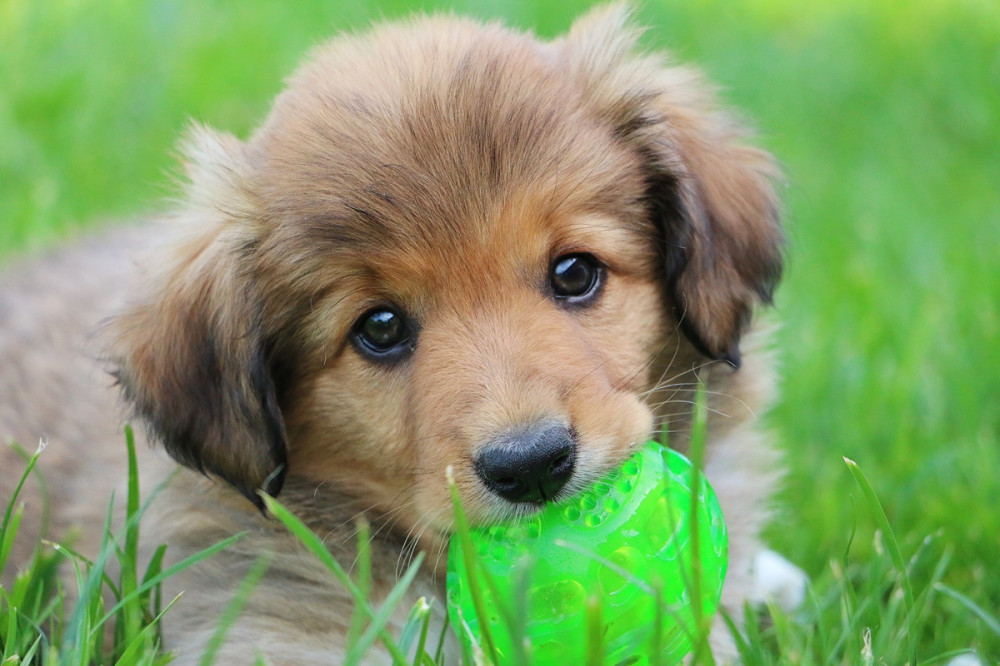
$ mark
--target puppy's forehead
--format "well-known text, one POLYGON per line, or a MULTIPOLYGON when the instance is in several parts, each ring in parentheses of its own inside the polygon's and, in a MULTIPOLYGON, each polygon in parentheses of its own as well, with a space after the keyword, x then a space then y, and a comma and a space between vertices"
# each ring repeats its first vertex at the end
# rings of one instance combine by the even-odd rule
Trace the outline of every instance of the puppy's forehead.
POLYGON ((373 271, 392 265, 399 280, 421 280, 491 252, 498 261, 512 254, 499 252, 508 243, 526 261, 548 254, 555 243, 570 244, 573 229, 600 228, 593 221, 615 219, 638 234, 650 233, 644 225, 644 182, 639 160, 590 109, 550 47, 525 36, 453 20, 435 19, 415 31, 393 26, 369 36, 340 39, 321 49, 293 78, 249 146, 259 166, 255 186, 267 218, 286 228, 286 237, 305 238, 302 252, 373 271), (415 275, 401 276, 409 266, 415 275))

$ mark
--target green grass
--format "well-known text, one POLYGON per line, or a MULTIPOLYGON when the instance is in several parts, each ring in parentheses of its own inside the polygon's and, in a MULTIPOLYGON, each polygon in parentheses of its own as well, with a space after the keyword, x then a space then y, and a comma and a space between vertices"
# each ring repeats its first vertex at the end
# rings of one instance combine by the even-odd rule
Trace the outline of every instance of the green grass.
MULTIPOLYGON (((787 173, 788 270, 777 300, 784 397, 770 419, 790 466, 781 512, 768 531, 772 544, 808 570, 816 586, 807 607, 789 617, 779 613, 745 648, 748 663, 902 663, 913 654, 921 662, 972 647, 989 661, 999 661, 1000 527, 1000 313, 1000 5, 990 0, 928 0, 905 3, 819 0, 650 0, 640 11, 649 45, 672 48, 682 60, 698 62, 760 129, 762 143, 780 156, 787 173), (883 511, 843 461, 856 460, 883 511)), ((304 50, 334 30, 441 4, 388 2, 229 3, 164 0, 89 2, 82 0, 0 0, 0 260, 51 244, 81 228, 163 207, 171 192, 172 148, 189 117, 246 136, 304 50)), ((580 6, 567 2, 540 8, 528 0, 454 1, 456 11, 496 17, 551 35, 565 29, 580 6)))
MULTIPOLYGON (((133 436, 130 428, 126 428, 129 469, 125 525, 115 533, 110 522, 116 498, 110 498, 99 551, 93 561, 78 553, 68 543, 42 543, 29 566, 20 569, 9 589, 0 588, 0 665, 41 664, 48 666, 86 666, 92 664, 115 664, 119 666, 159 666, 171 660, 162 651, 159 621, 175 602, 162 603, 160 584, 168 577, 222 550, 241 537, 236 534, 163 570, 164 546, 158 548, 149 562, 138 562, 139 526, 147 505, 159 494, 157 488, 141 506, 133 436), (56 573, 59 566, 74 572, 73 594, 66 594, 56 573)), ((4 515, 0 527, 0 572, 18 563, 7 562, 21 523, 23 508, 18 496, 44 448, 40 445, 33 455, 27 456, 20 482, 12 496, 4 499, 4 515)))

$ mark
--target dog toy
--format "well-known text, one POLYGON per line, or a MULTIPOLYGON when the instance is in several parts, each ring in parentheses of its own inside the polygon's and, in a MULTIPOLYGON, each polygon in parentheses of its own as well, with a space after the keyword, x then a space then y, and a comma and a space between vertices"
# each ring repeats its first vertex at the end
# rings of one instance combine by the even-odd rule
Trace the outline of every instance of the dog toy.
POLYGON ((684 456, 651 441, 617 469, 588 490, 564 502, 548 505, 539 513, 512 523, 469 530, 476 557, 466 559, 460 535, 453 536, 449 549, 447 592, 449 620, 468 653, 494 654, 500 664, 525 660, 533 664, 583 664, 595 649, 603 651, 603 663, 647 663, 653 651, 659 651, 661 663, 678 663, 692 648, 718 604, 727 563, 727 531, 715 493, 684 456))

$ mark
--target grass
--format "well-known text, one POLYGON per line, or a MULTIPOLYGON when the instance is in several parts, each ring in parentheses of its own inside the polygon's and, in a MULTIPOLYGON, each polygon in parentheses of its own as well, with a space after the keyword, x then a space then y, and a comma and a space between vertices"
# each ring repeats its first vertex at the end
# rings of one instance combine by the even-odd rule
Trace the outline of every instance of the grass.
MULTIPOLYGON (((176 599, 162 605, 160 585, 164 579, 218 552, 238 539, 237 534, 166 569, 161 569, 165 548, 161 546, 143 568, 138 560, 139 528, 143 513, 158 491, 153 492, 142 506, 139 502, 139 481, 135 463, 135 445, 131 430, 125 428, 130 472, 126 501, 127 517, 123 528, 115 534, 110 527, 115 498, 110 498, 100 550, 95 560, 89 560, 64 543, 43 544, 28 567, 20 570, 10 589, 0 588, 0 665, 12 666, 23 663, 68 666, 103 664, 158 666, 171 659, 160 650, 159 620, 176 599), (74 594, 68 595, 61 587, 57 574, 57 566, 70 567, 75 575, 74 594)), ((27 459, 20 483, 6 503, 4 517, 0 527, 0 572, 6 568, 13 543, 20 527, 23 506, 19 504, 18 495, 44 448, 40 447, 27 459)))
MULTIPOLYGON (((160 584, 165 578, 220 551, 243 536, 235 535, 163 570, 164 545, 159 547, 140 578, 139 533, 143 513, 159 492, 158 488, 141 506, 134 440, 130 427, 125 428, 129 467, 125 525, 115 534, 111 529, 115 498, 111 498, 99 553, 92 562, 63 544, 46 544, 52 551, 40 550, 30 566, 20 573, 10 591, 0 589, 0 666, 14 666, 21 663, 82 666, 100 664, 159 666, 170 662, 172 656, 161 651, 160 620, 177 599, 162 607, 160 584), (75 594, 67 594, 59 586, 55 567, 61 562, 76 571, 75 594)), ((432 621, 431 604, 445 604, 445 599, 419 599, 397 636, 386 629, 402 599, 423 566, 424 553, 418 553, 379 606, 370 599, 371 579, 370 527, 362 520, 357 526, 357 560, 353 577, 330 553, 324 540, 276 499, 262 495, 269 514, 282 522, 353 597, 354 606, 342 664, 365 664, 376 641, 384 647, 393 664, 418 666, 443 663, 447 622, 435 640, 428 641, 432 621)), ((533 663, 527 613, 511 604, 552 604, 549 591, 538 597, 529 597, 530 562, 521 562, 509 594, 500 591, 500 583, 481 562, 449 467, 447 475, 470 593, 475 607, 475 622, 460 620, 462 634, 469 636, 462 649, 462 663, 527 666, 533 663), (492 626, 486 600, 487 591, 497 603, 506 627, 492 626), (505 632, 511 651, 504 653, 490 634, 505 632), (469 629, 469 623, 481 628, 479 633, 469 629)), ((706 643, 712 615, 701 612, 701 563, 697 554, 699 513, 697 488, 702 485, 698 462, 704 448, 706 411, 703 391, 698 392, 698 423, 692 435, 692 459, 696 462, 688 482, 690 489, 690 542, 695 545, 692 556, 678 570, 697 606, 689 615, 681 612, 675 624, 693 647, 696 664, 714 665, 706 643)), ((266 553, 254 563, 221 616, 201 658, 202 666, 212 665, 228 631, 271 564, 266 553)), ((602 563, 653 597, 653 638, 642 639, 642 630, 631 639, 652 650, 649 666, 665 664, 657 648, 668 615, 679 611, 663 601, 658 582, 642 580, 593 553, 581 549, 579 555, 602 563)), ((610 642, 606 621, 615 619, 601 607, 600 593, 593 589, 586 603, 586 651, 588 664, 602 665, 608 652, 619 653, 622 647, 610 642)), ((0 572, 4 569, 19 528, 23 509, 18 495, 44 449, 44 445, 26 460, 21 480, 9 501, 0 528, 0 572)), ((671 634, 671 654, 677 652, 676 635, 671 634)))
MULTIPOLYGON (((650 46, 669 46, 684 60, 700 63, 724 88, 724 96, 757 121, 762 141, 785 165, 789 266, 777 300, 784 397, 769 419, 791 469, 768 540, 811 574, 815 586, 806 607, 790 616, 775 610, 765 630, 748 638, 744 660, 761 664, 933 663, 959 651, 974 648, 988 663, 1000 661, 999 513, 1000 467, 1000 186, 1000 6, 988 0, 920 0, 908 3, 821 0, 805 4, 791 0, 654 0, 640 10, 650 46), (858 468, 877 495, 879 510, 853 470, 858 468)), ((115 2, 0 0, 0 260, 42 248, 89 226, 155 209, 170 195, 171 148, 189 117, 246 136, 303 50, 334 30, 441 4, 386 2, 223 3, 170 0, 115 2)), ((486 3, 457 0, 447 5, 460 12, 499 17, 550 36, 566 28, 580 5, 501 0, 486 3)), ((27 591, 21 600, 41 617, 59 612, 27 591)), ((26 655, 33 641, 18 631, 17 654, 26 655)))

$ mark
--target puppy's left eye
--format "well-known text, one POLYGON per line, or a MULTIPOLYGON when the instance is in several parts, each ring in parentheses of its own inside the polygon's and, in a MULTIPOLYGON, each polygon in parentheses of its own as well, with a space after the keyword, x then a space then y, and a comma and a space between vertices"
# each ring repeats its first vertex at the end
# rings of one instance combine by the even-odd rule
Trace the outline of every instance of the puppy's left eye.
POLYGON ((599 292, 604 282, 605 272, 603 265, 592 255, 584 253, 563 255, 555 260, 550 271, 550 284, 557 301, 573 305, 587 305, 591 303, 599 292))
POLYGON ((351 334, 355 345, 363 355, 373 360, 383 362, 392 362, 399 361, 413 351, 414 341, 411 327, 404 316, 393 308, 381 307, 367 311, 356 323, 351 334))

